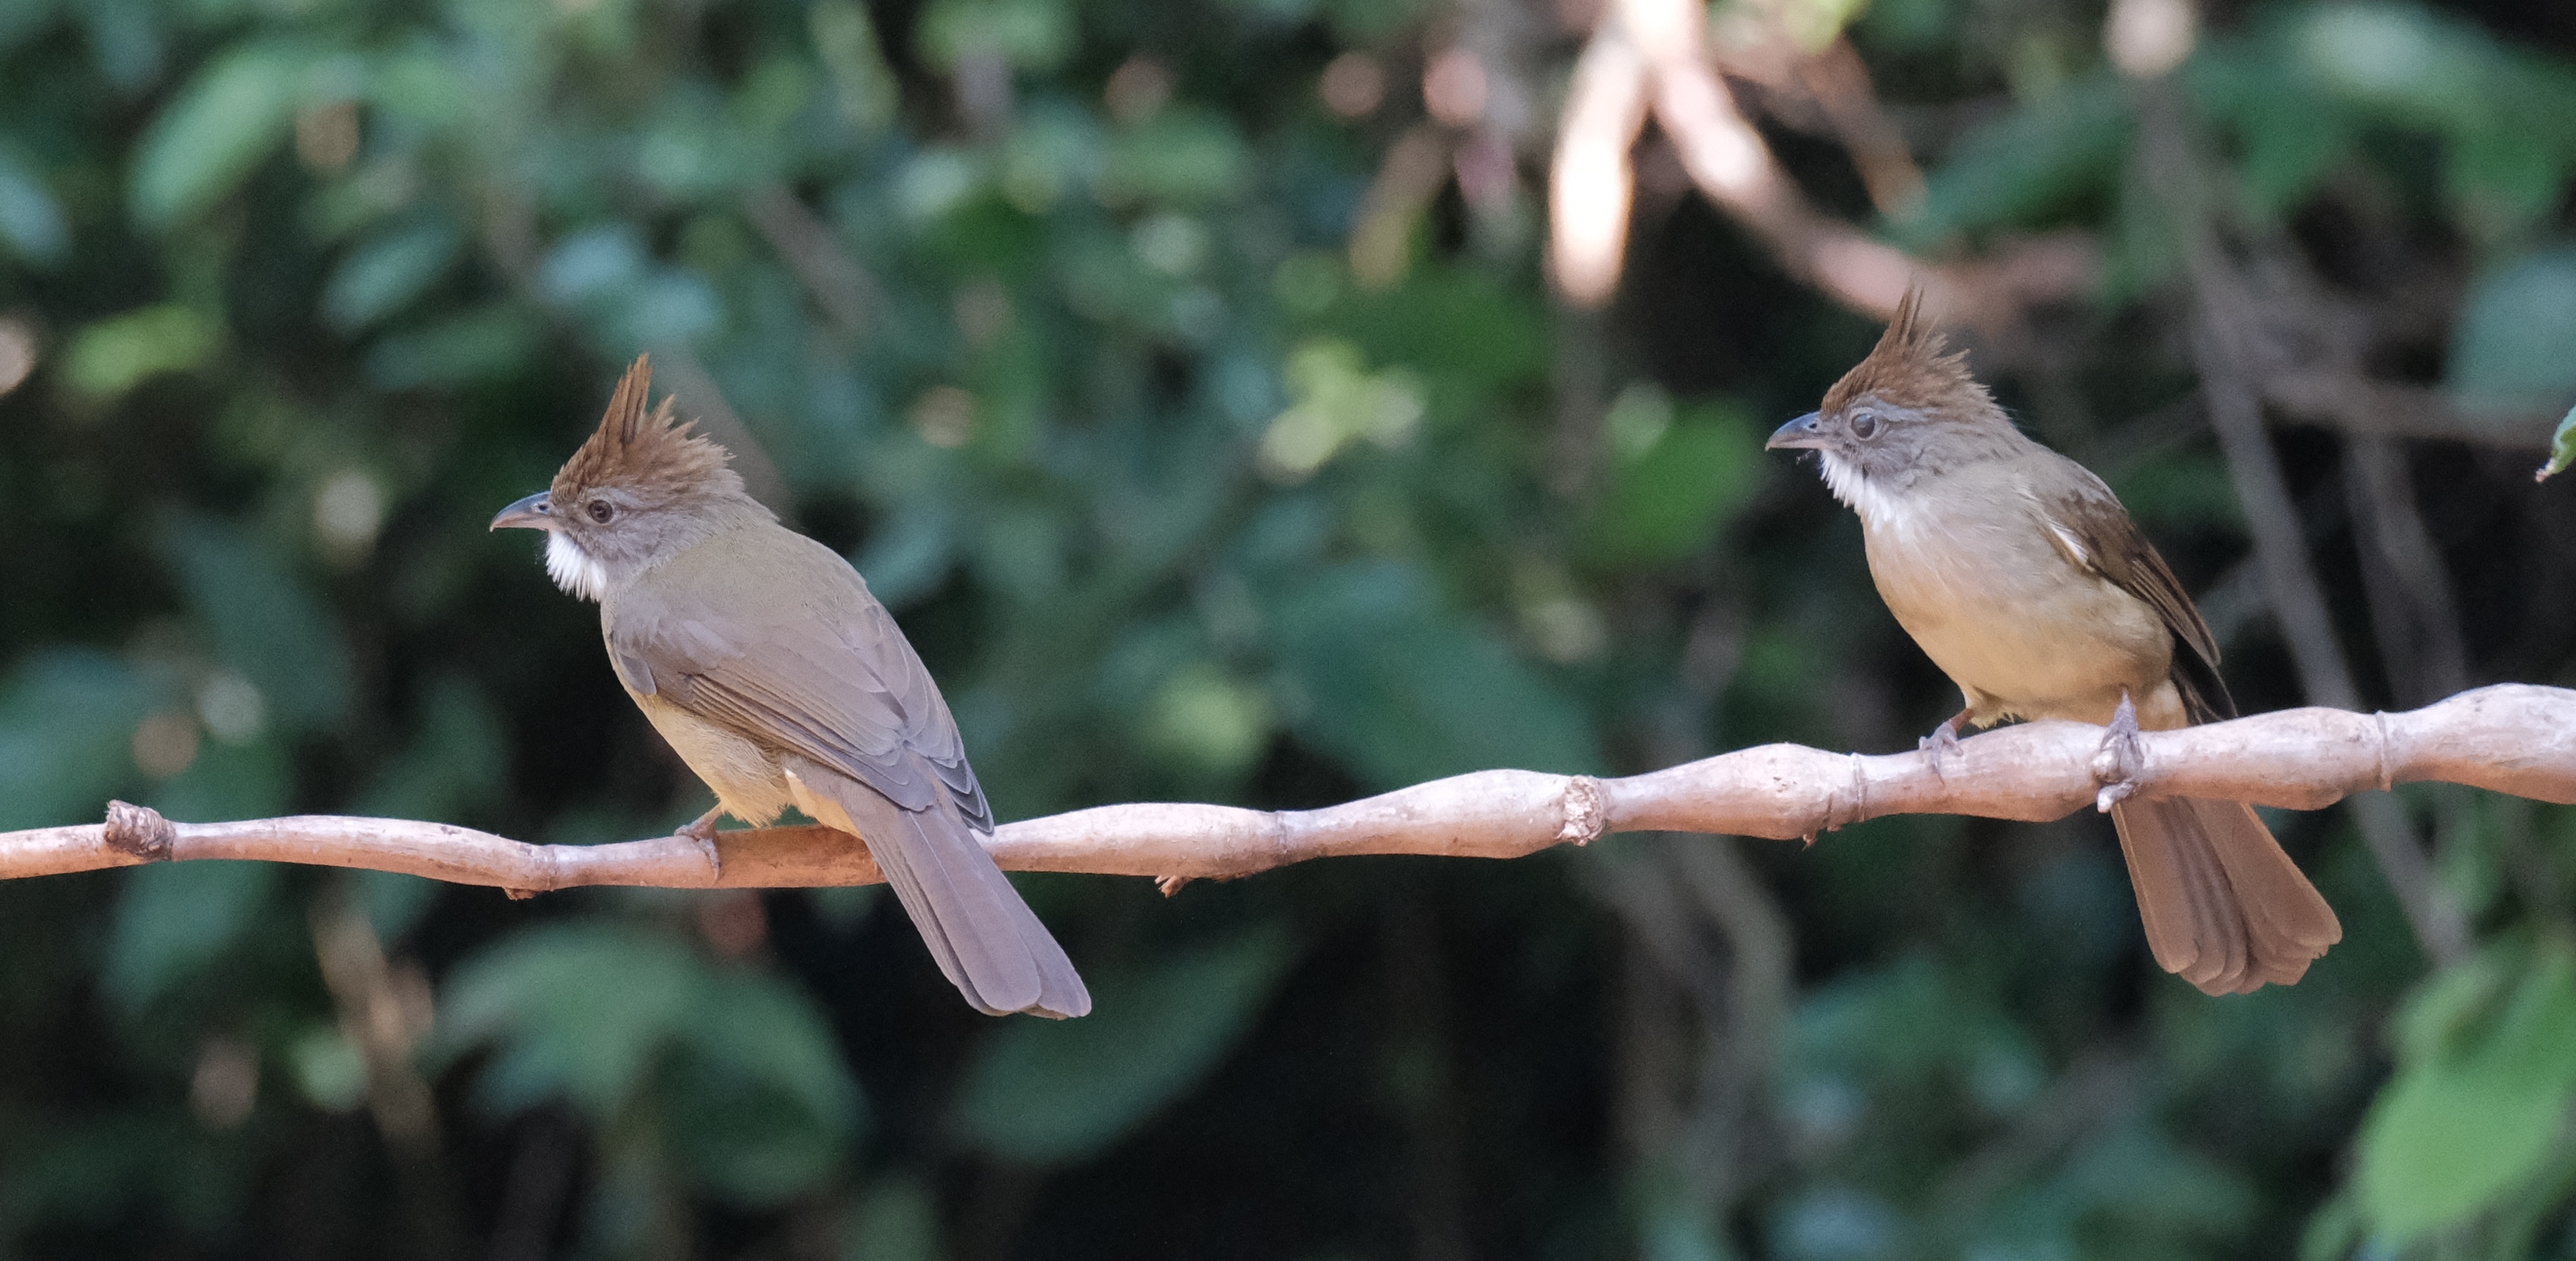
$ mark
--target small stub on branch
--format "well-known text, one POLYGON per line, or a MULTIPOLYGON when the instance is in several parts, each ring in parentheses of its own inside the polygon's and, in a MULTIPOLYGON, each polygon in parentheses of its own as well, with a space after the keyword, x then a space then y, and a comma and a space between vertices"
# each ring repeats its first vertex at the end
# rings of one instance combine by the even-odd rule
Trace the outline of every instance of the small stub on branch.
POLYGON ((103 834, 104 841, 110 846, 147 862, 169 861, 176 838, 176 826, 153 809, 113 799, 109 804, 103 834))
POLYGON ((1559 843, 1570 842, 1582 847, 1602 835, 1607 824, 1604 792, 1600 781, 1590 776, 1576 775, 1568 778, 1562 792, 1563 820, 1556 838, 1559 843))
POLYGON ((1174 896, 1191 881, 1191 877, 1180 875, 1168 875, 1154 878, 1154 883, 1163 896, 1167 898, 1174 896))

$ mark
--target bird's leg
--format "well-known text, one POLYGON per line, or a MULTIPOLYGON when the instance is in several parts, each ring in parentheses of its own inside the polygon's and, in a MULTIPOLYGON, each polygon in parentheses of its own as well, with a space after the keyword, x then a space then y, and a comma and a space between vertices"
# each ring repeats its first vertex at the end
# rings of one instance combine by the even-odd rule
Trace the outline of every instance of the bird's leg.
POLYGON ((706 857, 712 869, 721 877, 721 862, 719 849, 715 840, 716 822, 726 811, 722 802, 691 823, 678 829, 675 834, 695 841, 706 857))
POLYGON ((2136 792, 2144 763, 2137 716, 2129 690, 2123 687, 2118 707, 2106 729, 2102 744, 2093 761, 2093 771, 2101 787, 2097 794, 2097 810, 2106 813, 2136 792))
POLYGON ((1973 708, 1963 708, 1960 712, 1942 723, 1929 735, 1918 740, 1918 751, 1930 752, 1936 771, 1944 760, 1957 755, 1959 748, 1959 731, 1962 724, 1971 721, 1974 713, 1973 708))

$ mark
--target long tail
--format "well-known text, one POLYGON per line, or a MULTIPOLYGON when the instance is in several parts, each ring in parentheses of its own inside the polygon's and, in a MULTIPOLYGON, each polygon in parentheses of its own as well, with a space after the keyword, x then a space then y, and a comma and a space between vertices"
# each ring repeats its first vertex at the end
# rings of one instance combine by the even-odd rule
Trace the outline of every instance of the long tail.
POLYGON ((2112 813, 2133 882, 2152 953, 2160 965, 2210 994, 2249 992, 2265 984, 2292 984, 2342 935, 2332 909, 2280 847, 2248 804, 2180 798, 2158 798, 2122 802, 2112 813))
POLYGON ((1092 1010, 1088 991, 1066 954, 1019 895, 944 794, 936 805, 921 811, 906 810, 871 789, 830 770, 798 759, 797 775, 818 799, 817 820, 861 836, 943 973, 975 1008, 993 1016, 1023 1011, 1055 1018, 1080 1017, 1092 1010))

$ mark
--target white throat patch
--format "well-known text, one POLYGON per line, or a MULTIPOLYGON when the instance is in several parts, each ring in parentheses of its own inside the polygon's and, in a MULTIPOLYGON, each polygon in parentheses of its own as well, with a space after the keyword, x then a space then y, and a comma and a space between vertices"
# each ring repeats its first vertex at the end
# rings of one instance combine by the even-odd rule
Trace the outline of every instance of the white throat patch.
POLYGON ((1861 469, 1832 452, 1819 450, 1823 480, 1836 499, 1855 510, 1865 524, 1875 529, 1903 532, 1915 525, 1915 514, 1884 488, 1871 482, 1861 469))
POLYGON ((603 567, 565 534, 548 530, 545 563, 550 578, 563 590, 578 597, 596 602, 602 598, 607 584, 607 576, 603 567))

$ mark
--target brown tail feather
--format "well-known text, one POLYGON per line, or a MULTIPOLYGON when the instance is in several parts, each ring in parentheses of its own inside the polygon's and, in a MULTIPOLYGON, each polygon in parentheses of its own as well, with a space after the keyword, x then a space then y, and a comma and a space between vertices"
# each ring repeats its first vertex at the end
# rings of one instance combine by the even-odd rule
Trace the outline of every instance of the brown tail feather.
POLYGON ((797 759, 796 775, 809 789, 799 798, 815 798, 808 809, 820 821, 861 837, 942 971, 974 1007, 994 1016, 1023 1011, 1056 1018, 1081 1017, 1091 1010, 1091 999, 1072 963, 946 799, 929 809, 914 812, 831 770, 797 759))
POLYGON ((2112 810, 2152 951, 2159 964, 2210 994, 2250 992, 2264 984, 2292 984, 2342 935, 2332 909, 2277 844, 2249 805, 2173 797, 2126 801, 2112 810))

